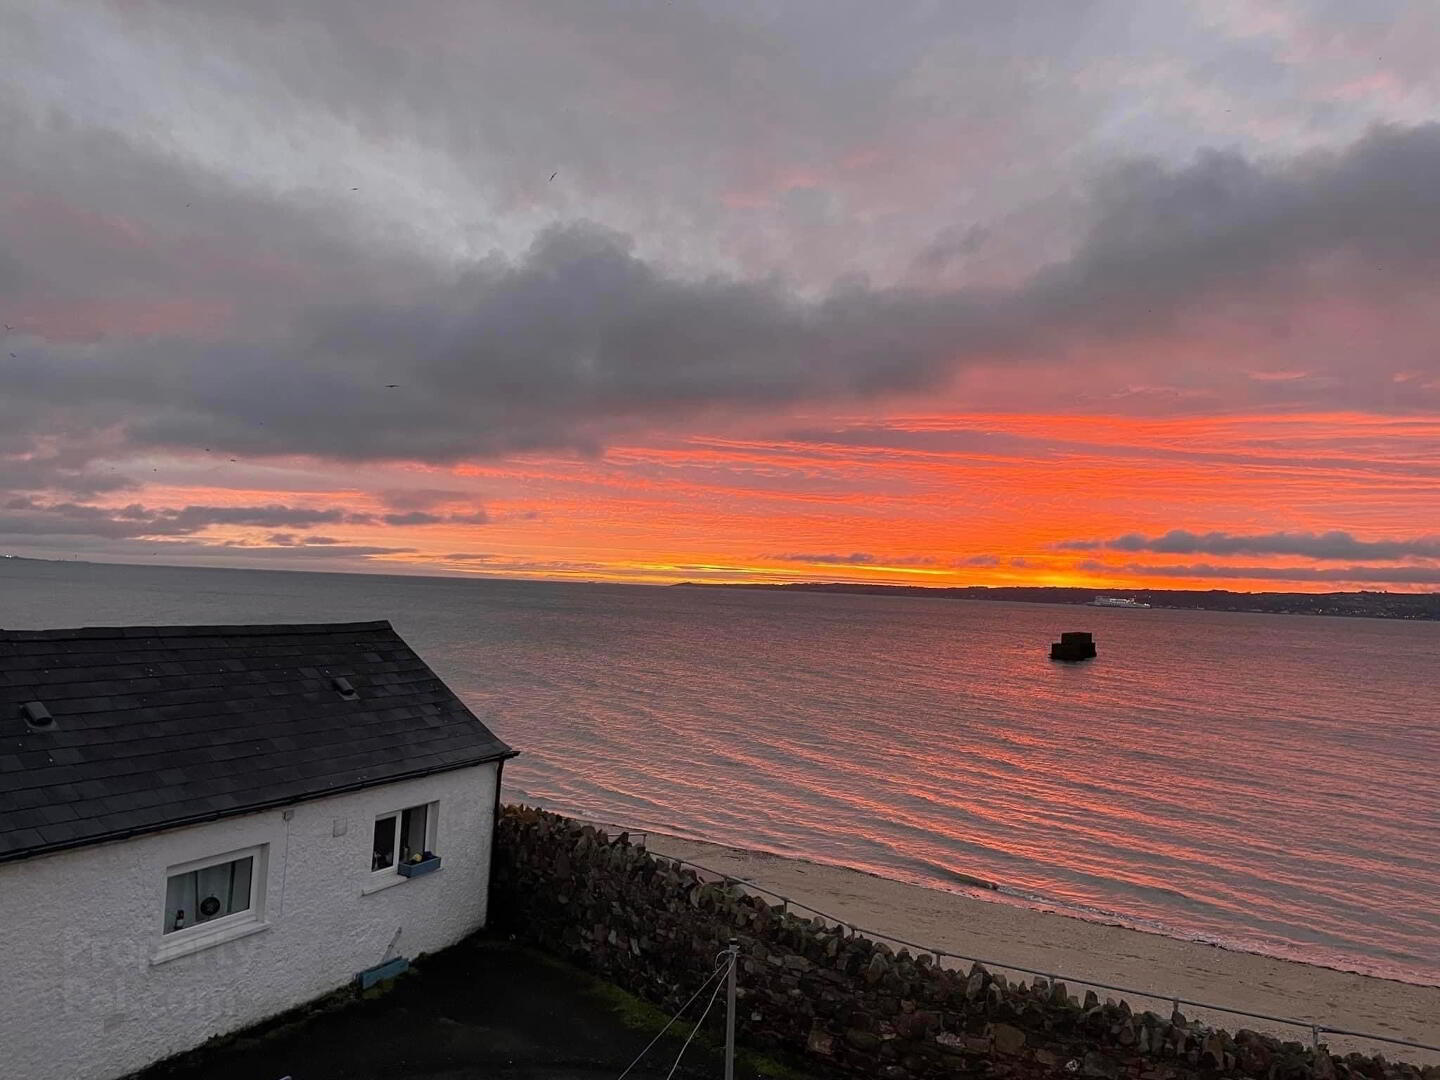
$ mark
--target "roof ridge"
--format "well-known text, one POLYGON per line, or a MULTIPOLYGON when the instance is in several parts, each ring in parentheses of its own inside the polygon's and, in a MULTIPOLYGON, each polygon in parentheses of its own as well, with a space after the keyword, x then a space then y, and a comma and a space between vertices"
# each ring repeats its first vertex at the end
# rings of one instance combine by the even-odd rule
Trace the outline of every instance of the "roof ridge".
POLYGON ((148 625, 86 627, 28 630, 0 628, 0 641, 34 641, 86 639, 99 640, 160 636, 173 637, 196 636, 264 636, 286 634, 324 634, 352 631, 377 630, 395 631, 388 619, 366 621, 313 623, 211 624, 180 625, 176 626, 148 625))

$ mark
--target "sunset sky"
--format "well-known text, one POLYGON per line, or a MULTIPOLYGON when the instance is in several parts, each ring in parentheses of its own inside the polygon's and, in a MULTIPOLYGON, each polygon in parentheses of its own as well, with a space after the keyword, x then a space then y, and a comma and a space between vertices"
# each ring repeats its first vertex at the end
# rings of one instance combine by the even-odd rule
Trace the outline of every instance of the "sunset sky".
POLYGON ((0 0, 0 553, 106 561, 663 582, 723 580, 1328 590, 1440 588, 1440 8, 1431 0, 426 0, 0 0))

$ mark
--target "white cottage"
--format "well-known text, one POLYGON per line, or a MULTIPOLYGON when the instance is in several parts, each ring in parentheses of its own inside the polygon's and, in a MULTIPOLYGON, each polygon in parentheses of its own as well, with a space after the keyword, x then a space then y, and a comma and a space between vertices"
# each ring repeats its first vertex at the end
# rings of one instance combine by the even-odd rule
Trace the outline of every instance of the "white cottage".
POLYGON ((0 1078, 19 1080, 108 1080, 331 991, 360 975, 455 942, 485 924, 490 859, 503 762, 516 754, 486 728, 385 622, 347 624, 0 631, 0 1078))

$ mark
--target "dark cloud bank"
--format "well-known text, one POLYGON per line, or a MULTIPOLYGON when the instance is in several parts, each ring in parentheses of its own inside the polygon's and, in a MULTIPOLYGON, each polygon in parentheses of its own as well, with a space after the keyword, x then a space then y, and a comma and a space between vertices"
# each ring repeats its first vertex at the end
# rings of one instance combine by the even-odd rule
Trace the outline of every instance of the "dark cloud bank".
MULTIPOLYGON (((1216 300, 1245 299, 1282 306, 1315 286, 1316 266, 1327 266, 1325 281, 1415 287, 1440 267, 1440 126, 1377 130, 1343 153, 1265 167, 1231 154, 1211 153, 1176 171, 1145 162, 1119 167, 1097 188, 1094 225, 1074 255, 1015 291, 928 292, 844 284, 820 299, 805 299, 773 281, 679 278, 636 256, 623 236, 586 223, 549 229, 521 258, 481 262, 408 303, 371 295, 294 310, 273 333, 237 326, 223 341, 165 338, 74 346, 11 336, 4 415, 9 433, 114 428, 126 446, 318 455, 343 460, 408 459, 434 462, 542 448, 593 450, 620 424, 659 423, 712 410, 757 410, 817 399, 863 399, 935 386, 966 364, 1030 361, 1063 352, 1066 343, 1137 340, 1216 300)), ((1384 359, 1365 355, 1331 381, 1305 385, 1312 402, 1410 409, 1436 405, 1436 392, 1423 378, 1395 384, 1384 359)))
MULTIPOLYGON (((332 234, 299 244, 309 278, 344 280, 347 303, 323 287, 313 304, 296 303, 292 291, 226 279, 236 309, 276 315, 199 336, 175 333, 67 344, 18 329, 6 338, 5 391, 0 400, 0 483, 11 492, 0 534, 187 535, 219 523, 284 528, 343 523, 428 524, 484 518, 435 514, 420 498, 379 517, 272 507, 99 511, 70 500, 36 500, 20 494, 60 490, 80 499, 133 482, 98 469, 97 462, 148 449, 309 456, 345 461, 409 460, 436 463, 533 450, 597 451, 615 431, 719 412, 764 411, 806 401, 868 399, 936 387, 967 366, 1051 360, 1078 342, 1115 345, 1145 339, 1216 303, 1290 304, 1336 287, 1371 291, 1426 288, 1440 264, 1440 126, 1377 129, 1344 152, 1267 165, 1212 152, 1177 170, 1142 161, 1118 167, 1096 189, 1093 226, 1073 255, 1014 290, 930 292, 850 282, 812 299, 772 281, 679 277, 637 256, 624 236, 586 222, 548 229, 520 258, 493 258, 445 276, 372 256, 332 234)), ((1329 379, 1274 384, 1264 393, 1309 395, 1275 404, 1420 411, 1440 409, 1440 362, 1428 347, 1419 361, 1426 377, 1396 381, 1393 361, 1371 355, 1342 358, 1329 379)), ((27 301, 41 282, 48 295, 80 295, 88 287, 93 239, 81 228, 49 255, 44 274, 0 258, 0 297, 8 308, 27 301)), ((229 211, 245 228, 304 233, 321 227, 272 202, 252 202, 229 211)), ((185 294, 185 264, 151 260, 151 284, 185 294)), ((201 180, 178 172, 166 179, 176 200, 201 180)), ((5 231, 32 227, 13 223, 0 228, 0 245, 34 250, 5 231)), ((137 150, 118 144, 99 150, 135 164, 137 150)), ((1399 558, 1371 546, 1368 553, 1316 557, 1399 558)), ((1276 540, 1268 553, 1309 554, 1276 540)), ((106 175, 103 152, 92 169, 106 175)))

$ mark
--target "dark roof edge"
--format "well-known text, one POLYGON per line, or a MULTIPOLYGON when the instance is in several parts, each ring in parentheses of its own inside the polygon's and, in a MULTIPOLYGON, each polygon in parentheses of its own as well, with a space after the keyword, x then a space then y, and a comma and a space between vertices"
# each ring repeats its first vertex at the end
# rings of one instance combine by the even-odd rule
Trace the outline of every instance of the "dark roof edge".
POLYGON ((356 622, 322 623, 151 626, 126 626, 28 630, 8 630, 0 627, 0 641, 60 640, 93 639, 97 640, 157 637, 212 636, 249 636, 311 634, 380 630, 394 630, 388 619, 356 622))
POLYGON ((367 781, 356 782, 302 795, 270 800, 266 802, 165 821, 150 825, 8 852, 0 853, 0 864, 139 836, 292 805, 328 797, 494 762, 502 762, 519 755, 520 751, 508 748, 485 756, 367 781))

